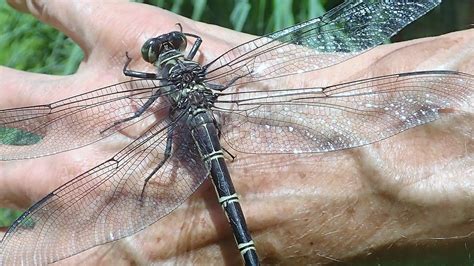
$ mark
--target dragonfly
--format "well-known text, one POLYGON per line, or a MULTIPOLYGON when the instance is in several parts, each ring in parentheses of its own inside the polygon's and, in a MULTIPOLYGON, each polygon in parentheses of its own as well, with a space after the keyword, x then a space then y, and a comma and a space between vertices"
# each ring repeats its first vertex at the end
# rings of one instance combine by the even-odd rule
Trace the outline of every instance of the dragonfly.
POLYGON ((80 148, 108 137, 151 117, 157 118, 148 128, 111 158, 60 186, 28 209, 11 226, 0 243, 0 265, 36 265, 56 262, 97 246, 130 236, 163 218, 190 197, 203 182, 210 178, 216 190, 217 198, 225 213, 245 265, 259 265, 257 246, 253 240, 227 167, 226 158, 233 157, 232 152, 222 147, 221 142, 237 152, 261 154, 289 154, 322 153, 358 147, 377 142, 409 129, 438 119, 442 110, 467 102, 470 97, 474 76, 454 71, 427 71, 393 74, 326 86, 295 86, 290 79, 342 63, 386 41, 404 27, 438 5, 440 0, 358 0, 345 2, 321 16, 246 42, 229 50, 206 64, 200 64, 194 60, 203 42, 199 36, 181 29, 149 39, 141 46, 142 59, 156 67, 156 72, 145 72, 129 69, 131 59, 127 53, 123 72, 130 80, 101 88, 48 104, 0 110, 0 159, 7 161, 45 156, 80 148), (192 47, 187 49, 188 40, 194 40, 192 47), (65 132, 75 132, 73 137, 65 132), (280 87, 268 89, 276 84, 280 87))

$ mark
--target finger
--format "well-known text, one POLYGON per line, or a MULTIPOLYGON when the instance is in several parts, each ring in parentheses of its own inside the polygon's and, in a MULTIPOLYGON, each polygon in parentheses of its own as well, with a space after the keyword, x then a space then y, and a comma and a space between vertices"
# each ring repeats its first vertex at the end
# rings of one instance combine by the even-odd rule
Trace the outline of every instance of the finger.
POLYGON ((62 99, 99 87, 104 86, 110 83, 107 79, 97 80, 97 77, 85 74, 79 74, 68 76, 58 76, 35 73, 12 69, 7 67, 0 66, 0 79, 1 83, 0 88, 0 110, 29 106, 49 104, 62 99))
POLYGON ((93 1, 68 1, 56 0, 52 1, 34 0, 8 0, 8 4, 21 11, 30 13, 41 21, 53 26, 70 37, 88 54, 97 41, 99 35, 102 31, 106 32, 117 25, 109 22, 112 18, 109 14, 108 10, 114 10, 113 6, 118 6, 122 4, 128 4, 123 0, 110 0, 105 3, 93 1))
POLYGON ((0 78, 1 82, 0 91, 0 109, 5 109, 9 108, 34 105, 43 104, 51 102, 53 93, 52 88, 56 82, 68 78, 66 77, 56 76, 22 71, 0 66, 0 78))
POLYGON ((0 162, 0 207, 5 207, 19 209, 24 209, 28 207, 33 203, 45 196, 55 188, 69 180, 75 175, 77 166, 71 164, 67 171, 65 164, 69 165, 68 158, 62 155, 55 155, 51 157, 37 158, 33 160, 21 160, 4 162, 0 162))
POLYGON ((39 200, 58 187, 82 173, 92 168, 100 162, 105 161, 128 143, 128 138, 115 137, 111 139, 93 144, 74 151, 51 155, 43 157, 26 160, 22 160, 0 161, 0 207, 21 208, 25 208, 39 200))
MULTIPOLYGON (((59 1, 8 0, 10 4, 19 10, 29 12, 48 24, 52 25, 65 33, 81 46, 85 56, 83 66, 90 66, 78 70, 87 70, 93 73, 102 72, 106 69, 124 64, 125 52, 129 52, 130 56, 135 59, 140 59, 140 47, 147 39, 173 30, 177 30, 176 23, 181 23, 186 32, 199 33, 206 40, 206 44, 209 48, 204 56, 213 58, 219 54, 215 52, 223 52, 231 47, 217 43, 217 39, 210 37, 216 34, 209 34, 214 32, 221 36, 240 36, 236 38, 229 39, 242 40, 241 33, 234 33, 229 30, 196 22, 161 9, 148 5, 124 2, 119 0, 100 2, 87 0, 83 1, 59 1)), ((134 60, 131 66, 142 69, 149 65, 140 60, 134 60)))
POLYGON ((158 25, 169 30, 177 22, 176 15, 148 5, 129 3, 123 0, 95 1, 90 0, 78 1, 65 1, 59 0, 55 1, 33 0, 8 0, 11 5, 19 10, 31 13, 40 20, 55 27, 73 39, 83 50, 87 57, 95 47, 104 47, 108 54, 120 51, 122 56, 127 47, 127 42, 132 42, 139 46, 143 43, 145 39, 150 37, 142 34, 158 25), (110 51, 111 47, 115 50, 110 51))

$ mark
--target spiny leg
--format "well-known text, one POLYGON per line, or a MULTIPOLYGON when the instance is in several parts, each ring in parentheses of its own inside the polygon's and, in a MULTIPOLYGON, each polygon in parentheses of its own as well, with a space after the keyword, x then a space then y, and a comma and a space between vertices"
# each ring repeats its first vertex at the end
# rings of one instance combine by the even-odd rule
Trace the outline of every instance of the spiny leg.
POLYGON ((157 79, 159 78, 157 74, 155 73, 143 72, 127 69, 127 68, 133 58, 129 57, 128 52, 126 52, 127 61, 123 68, 123 74, 126 76, 139 78, 148 79, 157 79))
POLYGON ((206 86, 213 90, 219 91, 223 91, 231 86, 238 80, 248 75, 250 75, 250 73, 247 73, 247 74, 235 77, 226 84, 224 85, 214 84, 210 83, 206 83, 206 86))
POLYGON ((157 90, 137 111, 135 111, 133 115, 129 117, 116 121, 110 126, 100 132, 102 134, 108 130, 118 125, 123 123, 134 119, 141 116, 160 96, 162 91, 158 90, 157 90))
POLYGON ((237 155, 234 155, 229 151, 223 147, 222 148, 223 152, 224 152, 231 157, 231 161, 233 162, 235 160, 236 156, 237 155))
POLYGON ((140 199, 141 202, 143 199, 144 194, 146 186, 149 181, 153 176, 166 162, 170 157, 172 152, 172 146, 173 126, 169 126, 168 128, 166 145, 164 153, 164 157, 158 164, 155 168, 147 177, 144 181, 144 183, 141 194, 140 199))
POLYGON ((187 60, 192 60, 196 54, 202 42, 202 38, 196 35, 188 33, 184 33, 185 36, 190 36, 196 38, 196 40, 193 45, 190 51, 186 57, 187 60))

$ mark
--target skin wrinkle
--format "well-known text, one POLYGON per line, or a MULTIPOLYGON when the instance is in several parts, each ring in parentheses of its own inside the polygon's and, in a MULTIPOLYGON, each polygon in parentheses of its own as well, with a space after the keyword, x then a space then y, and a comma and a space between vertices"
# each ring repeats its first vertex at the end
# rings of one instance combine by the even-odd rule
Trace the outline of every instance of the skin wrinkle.
MULTIPOLYGON (((474 48, 471 41, 461 32, 453 32, 446 35, 453 35, 457 38, 449 38, 446 40, 433 37, 410 41, 408 45, 404 42, 391 45, 395 49, 381 57, 375 62, 371 76, 375 76, 388 73, 418 70, 431 70, 435 69, 450 70, 458 70, 463 69, 463 61, 469 62, 469 55, 474 48), (398 65, 397 69, 388 71, 392 65, 398 65), (410 58, 410 64, 403 63, 406 58, 410 58), (399 56, 403 53, 403 57, 399 56), (436 54, 436 56, 431 55, 436 54)), ((472 64, 465 64, 468 69, 472 68, 472 64)))
MULTIPOLYGON (((326 200, 319 198, 321 197, 315 197, 318 198, 319 201, 326 202, 334 202, 331 200, 326 200)), ((294 195, 299 195, 301 197, 302 194, 300 193, 294 195)), ((324 222, 321 226, 320 224, 320 227, 323 227, 325 223, 324 222)), ((317 214, 318 213, 320 212, 318 208, 317 214)), ((309 197, 312 198, 316 198, 314 197, 309 197)), ((321 257, 325 257, 327 256, 323 256, 321 257)), ((274 230, 271 231, 274 232, 274 230)), ((347 241, 347 240, 348 239, 344 240, 347 241)), ((302 191, 297 191, 300 192, 302 191)), ((280 213, 282 212, 277 212, 280 213)), ((308 230, 310 229, 305 229, 308 230)), ((317 218, 316 220, 318 220, 317 218)), ((300 225, 299 227, 301 227, 300 225)), ((304 229, 303 231, 305 231, 304 229)), ((295 242, 297 242, 296 240, 295 242)))

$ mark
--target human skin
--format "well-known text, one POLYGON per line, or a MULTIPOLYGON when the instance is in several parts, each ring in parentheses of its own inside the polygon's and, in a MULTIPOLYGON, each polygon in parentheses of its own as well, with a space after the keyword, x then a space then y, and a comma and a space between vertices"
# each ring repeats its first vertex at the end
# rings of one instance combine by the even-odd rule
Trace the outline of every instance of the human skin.
MULTIPOLYGON (((236 153, 237 157, 229 166, 251 232, 254 238, 262 262, 292 264, 344 261, 388 248, 432 244, 455 239, 472 242, 474 227, 474 148, 473 134, 474 117, 472 102, 448 112, 435 122, 409 130, 383 141, 355 149, 319 155, 281 155, 267 156, 236 153)), ((134 59, 131 68, 152 72, 153 68, 140 59, 140 47, 146 39, 177 29, 175 23, 181 23, 185 31, 201 36, 204 41, 196 60, 207 62, 234 46, 248 40, 251 36, 215 26, 193 21, 154 7, 121 1, 19 1, 8 1, 18 9, 32 14, 42 21, 54 26, 72 38, 83 49, 85 57, 76 74, 69 76, 54 76, 29 73, 0 67, 0 109, 47 103, 125 80, 121 70, 125 61, 124 50, 134 59)), ((182 205, 169 215, 133 237, 95 248, 65 260, 60 263, 111 264, 146 264, 154 262, 170 262, 182 264, 237 264, 241 261, 225 217, 218 203, 211 183, 207 181, 182 205)), ((474 74, 474 30, 467 30, 437 37, 381 46, 351 60, 320 71, 321 84, 334 84, 373 76, 410 71, 438 69, 453 70, 474 74)), ((26 208, 60 185, 111 156, 131 140, 126 134, 117 134, 107 139, 76 150, 42 158, 0 163, 0 206, 26 208)))

